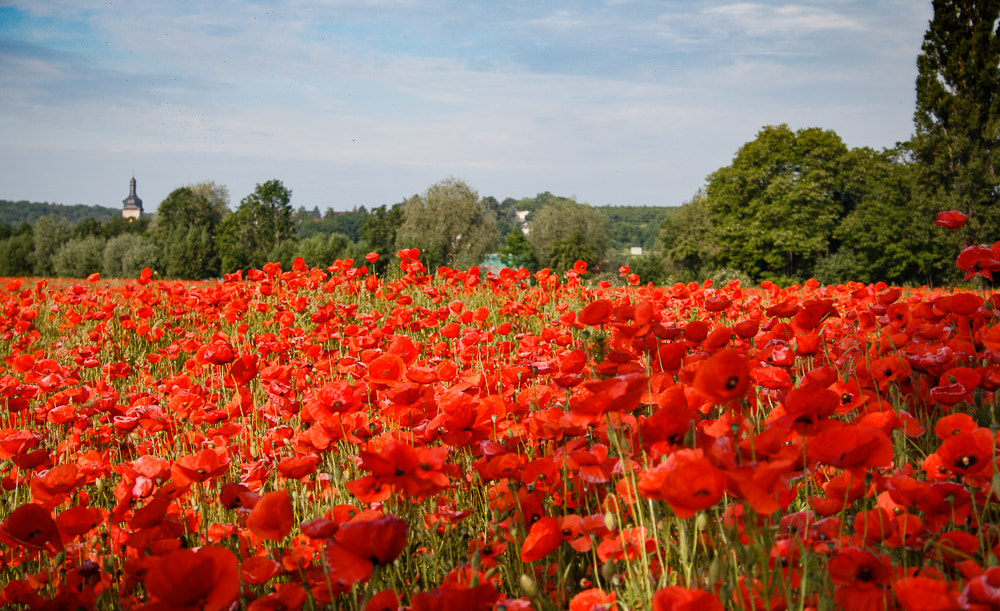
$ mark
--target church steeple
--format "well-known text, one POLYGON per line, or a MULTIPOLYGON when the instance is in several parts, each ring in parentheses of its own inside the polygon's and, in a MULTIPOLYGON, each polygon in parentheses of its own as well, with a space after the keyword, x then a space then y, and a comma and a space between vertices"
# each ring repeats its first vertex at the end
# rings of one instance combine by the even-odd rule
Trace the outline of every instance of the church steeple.
POLYGON ((136 180, 133 174, 130 183, 130 192, 128 197, 123 200, 123 207, 122 214, 123 218, 136 219, 141 218, 143 212, 142 201, 137 195, 136 190, 136 180))

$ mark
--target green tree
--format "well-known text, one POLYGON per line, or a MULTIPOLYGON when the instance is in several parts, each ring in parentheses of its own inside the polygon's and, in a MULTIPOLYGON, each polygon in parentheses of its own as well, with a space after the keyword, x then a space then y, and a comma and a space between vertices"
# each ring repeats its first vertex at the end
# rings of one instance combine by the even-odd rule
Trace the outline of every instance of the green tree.
POLYGON ((30 225, 27 225, 28 231, 13 232, 5 239, 0 241, 0 276, 12 277, 32 275, 32 261, 34 250, 34 244, 30 225))
POLYGON ((193 280, 209 278, 218 276, 220 267, 214 243, 208 227, 192 225, 179 225, 172 230, 163 248, 165 272, 167 277, 193 280))
POLYGON ((830 236, 843 212, 842 166, 848 149, 834 131, 810 128, 794 132, 785 125, 763 127, 756 139, 740 147, 731 165, 710 175, 706 189, 706 203, 719 249, 719 264, 747 273, 755 282, 765 279, 784 281, 805 279, 818 259, 830 253, 830 236))
POLYGON ((50 276, 54 274, 53 259, 55 253, 73 236, 73 227, 66 221, 56 216, 48 215, 40 218, 33 227, 34 250, 32 260, 33 270, 36 276, 50 276))
POLYGON ((158 266, 158 249, 150 238, 129 233, 125 233, 109 239, 105 245, 102 257, 102 276, 112 278, 134 278, 147 266, 155 270, 158 266), (126 269, 126 260, 130 255, 134 258, 133 251, 149 253, 143 260, 143 265, 138 270, 126 269))
POLYGON ((328 236, 316 235, 299 241, 296 255, 302 257, 307 266, 326 268, 339 258, 343 258, 351 245, 351 241, 345 235, 335 233, 328 236))
POLYGON ((57 276, 71 278, 83 278, 92 273, 97 273, 101 272, 105 242, 103 238, 96 236, 70 239, 57 250, 52 259, 53 269, 57 276))
POLYGON ((660 239, 663 255, 663 271, 677 280, 687 282, 704 280, 716 269, 719 249, 714 237, 711 217, 708 208, 704 191, 699 191, 693 198, 679 207, 668 210, 667 215, 661 224, 660 239))
POLYGON ((189 186, 194 195, 205 199, 209 204, 212 210, 212 217, 218 219, 216 224, 230 214, 229 203, 230 198, 227 186, 217 184, 213 181, 203 181, 189 186))
POLYGON ((913 165, 907 161, 907 149, 900 147, 879 152, 866 148, 852 149, 845 158, 843 169, 845 214, 833 232, 830 253, 817 262, 812 275, 823 283, 837 283, 852 280, 867 282, 882 281, 893 284, 926 284, 954 277, 954 235, 933 225, 924 215, 918 214, 913 165))
POLYGON ((133 244, 134 245, 123 253, 121 261, 121 276, 125 278, 138 278, 143 270, 147 267, 154 271, 158 270, 160 265, 161 253, 152 240, 147 239, 142 242, 133 244))
POLYGON ((967 230, 978 241, 990 243, 1000 238, 1000 178, 997 174, 1000 163, 1000 0, 933 0, 934 13, 917 60, 915 131, 912 146, 917 166, 921 198, 918 212, 929 224, 937 210, 957 209, 969 215, 967 230))
POLYGON ((222 219, 222 215, 216 206, 202 193, 197 192, 190 186, 186 186, 175 189, 159 204, 156 215, 154 231, 158 234, 168 236, 179 227, 207 227, 211 229, 218 225, 222 219))
POLYGON ((361 234, 364 244, 369 251, 379 254, 379 259, 372 266, 375 273, 384 274, 393 258, 396 251, 396 238, 398 230, 403 222, 403 203, 390 206, 383 205, 373 209, 364 221, 361 228, 361 234))
POLYGON ((557 198, 553 196, 542 206, 533 213, 529 222, 528 240, 531 244, 533 253, 540 266, 547 267, 560 271, 570 268, 577 259, 585 260, 589 266, 597 268, 605 256, 609 239, 607 218, 589 205, 580 203, 568 198, 557 198), (567 260, 576 257, 571 261, 567 260))
POLYGON ((403 222, 396 234, 396 248, 419 248, 428 268, 433 270, 440 266, 467 267, 481 263, 486 254, 497 251, 498 235, 495 216, 487 213, 476 192, 464 182, 450 177, 433 185, 424 194, 412 197, 403 204, 403 222))
POLYGON ((218 248, 224 273, 241 269, 261 268, 268 262, 269 254, 279 243, 296 237, 292 220, 291 193, 279 180, 271 180, 256 186, 255 191, 242 200, 238 209, 223 220, 219 228, 218 248))
POLYGON ((515 227, 504 237, 504 243, 500 251, 502 258, 507 266, 513 268, 519 268, 523 267, 531 271, 537 271, 539 266, 531 247, 530 243, 523 233, 519 228, 515 227))

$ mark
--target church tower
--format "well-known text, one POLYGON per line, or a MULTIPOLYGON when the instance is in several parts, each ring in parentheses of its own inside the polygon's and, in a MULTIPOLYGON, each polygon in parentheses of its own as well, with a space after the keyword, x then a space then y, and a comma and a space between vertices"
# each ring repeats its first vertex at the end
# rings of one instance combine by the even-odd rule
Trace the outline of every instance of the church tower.
POLYGON ((143 212, 142 201, 136 194, 136 180, 133 175, 130 184, 130 192, 127 198, 123 200, 123 204, 122 214, 123 218, 132 219, 137 219, 141 218, 143 212))

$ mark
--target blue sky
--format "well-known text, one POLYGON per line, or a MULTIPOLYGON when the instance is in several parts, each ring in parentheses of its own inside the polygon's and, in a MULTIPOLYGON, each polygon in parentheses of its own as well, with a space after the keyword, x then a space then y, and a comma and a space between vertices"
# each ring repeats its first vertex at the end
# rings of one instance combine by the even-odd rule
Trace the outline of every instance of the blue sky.
POLYGON ((233 209, 258 184, 277 177, 292 191, 292 206, 346 209, 396 203, 447 177, 463 179, 484 196, 521 198, 547 191, 597 205, 680 205, 696 193, 710 173, 730 163, 738 148, 767 124, 834 129, 849 146, 889 147, 911 136, 917 56, 931 12, 930 0, 831 0, 808 2, 589 1, 336 0, 228 1, 0 0, 0 199, 120 206, 133 171, 148 212, 174 188, 208 179, 229 187, 233 209))

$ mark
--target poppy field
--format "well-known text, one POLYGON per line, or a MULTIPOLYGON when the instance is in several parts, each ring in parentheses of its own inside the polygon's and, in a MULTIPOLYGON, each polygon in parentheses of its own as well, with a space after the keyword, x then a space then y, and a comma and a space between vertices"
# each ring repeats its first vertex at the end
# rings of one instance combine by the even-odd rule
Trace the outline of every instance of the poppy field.
MULTIPOLYGON (((398 275, 384 278, 347 259, 326 269, 270 265, 216 282, 160 282, 147 271, 133 281, 4 279, 0 286, 0 605, 13 609, 106 609, 595 610, 1000 609, 1000 527, 996 392, 1000 389, 1000 295, 981 289, 904 289, 882 285, 790 286, 646 285, 623 267, 620 282, 589 282, 584 264, 565 274, 423 268, 416 250, 402 250, 398 275)), ((957 261, 972 276, 1000 271, 1000 245, 967 247, 957 261)))

